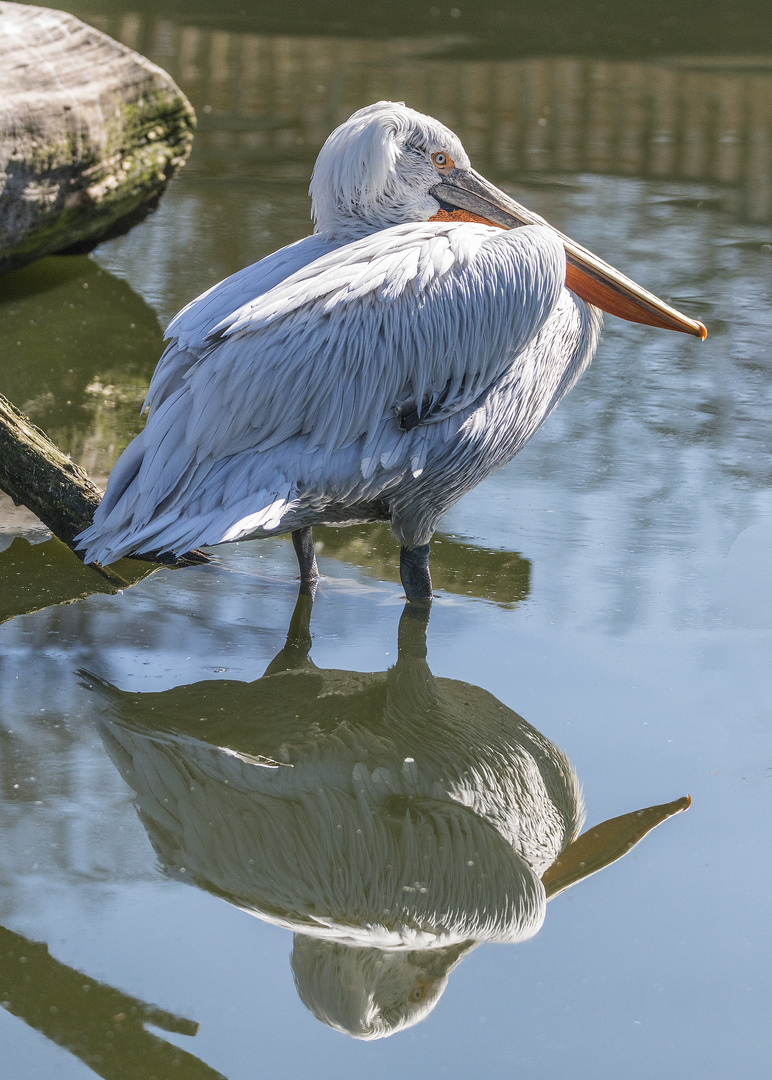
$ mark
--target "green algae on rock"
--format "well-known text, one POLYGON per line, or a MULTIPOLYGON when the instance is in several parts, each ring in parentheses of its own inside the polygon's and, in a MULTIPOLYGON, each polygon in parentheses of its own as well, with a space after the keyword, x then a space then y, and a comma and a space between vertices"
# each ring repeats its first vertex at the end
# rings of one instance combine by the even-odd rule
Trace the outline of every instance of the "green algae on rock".
POLYGON ((0 273, 53 253, 89 251, 104 239, 124 233, 153 209, 172 175, 185 161, 190 151, 196 119, 192 107, 168 74, 145 58, 65 12, 0 1, 0 273))

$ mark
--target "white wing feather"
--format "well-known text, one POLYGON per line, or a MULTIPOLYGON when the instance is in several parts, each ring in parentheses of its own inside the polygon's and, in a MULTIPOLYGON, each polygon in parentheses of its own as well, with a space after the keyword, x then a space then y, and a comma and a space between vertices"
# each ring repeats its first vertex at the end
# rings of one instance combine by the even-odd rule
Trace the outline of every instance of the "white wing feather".
POLYGON ((196 351, 204 339, 222 319, 224 313, 238 310, 249 301, 275 287, 301 267, 334 249, 336 243, 314 234, 285 247, 235 273, 204 292, 179 311, 167 328, 165 338, 171 339, 155 370, 143 407, 153 410, 179 383, 179 379, 197 358, 196 351))
POLYGON ((508 233, 487 226, 429 225, 395 226, 319 258, 221 321, 199 345, 200 358, 186 375, 183 389, 188 417, 185 441, 195 460, 253 449, 261 452, 301 433, 329 454, 361 437, 371 438, 398 405, 415 400, 419 412, 425 395, 442 395, 444 405, 431 416, 434 421, 469 405, 494 381, 541 328, 558 300, 565 275, 563 249, 547 230, 535 227, 508 233))
POLYGON ((282 515, 297 504, 298 456, 334 462, 339 473, 344 458, 351 476, 330 476, 330 487, 340 496, 381 469, 420 472, 427 452, 429 428, 471 405, 507 371, 544 326, 563 294, 566 255, 558 238, 543 226, 529 226, 508 232, 482 225, 431 222, 396 226, 339 247, 315 235, 223 281, 183 310, 168 328, 175 338, 162 358, 147 395, 150 412, 146 428, 117 463, 92 527, 82 535, 87 558, 106 561, 128 551, 157 550, 156 541, 179 550, 280 526, 282 515), (417 431, 401 432, 395 409, 413 413, 417 431), (243 474, 244 488, 233 480, 243 474))

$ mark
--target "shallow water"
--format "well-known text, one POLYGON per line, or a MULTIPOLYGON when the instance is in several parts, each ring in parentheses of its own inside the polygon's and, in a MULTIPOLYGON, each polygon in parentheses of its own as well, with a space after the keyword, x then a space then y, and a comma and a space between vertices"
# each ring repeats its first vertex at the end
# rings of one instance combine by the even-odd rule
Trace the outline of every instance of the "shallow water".
POLYGON ((2 503, 0 634, 0 1043, 8 1077, 307 1077, 426 1075, 761 1078, 768 1072, 771 736, 772 542, 769 449, 772 216, 768 195, 772 45, 763 24, 731 38, 731 54, 705 32, 700 56, 682 52, 585 49, 557 57, 538 40, 511 50, 450 13, 440 29, 375 25, 322 25, 302 7, 294 29, 222 6, 220 17, 171 5, 161 19, 140 3, 70 6, 174 72, 203 120, 194 156, 150 220, 86 258, 50 259, 4 279, 0 311, 4 348, 0 389, 100 479, 141 422, 136 416, 171 314, 213 281, 308 231, 307 178, 317 146, 334 123, 378 96, 400 97, 454 125, 481 169, 559 227, 709 326, 706 343, 608 319, 594 365, 522 454, 448 513, 433 549, 436 598, 423 647, 421 626, 402 624, 396 548, 383 528, 319 532, 321 581, 307 630, 297 599, 294 556, 287 540, 227 546, 208 567, 158 572, 114 595, 45 539, 32 519, 2 503), (582 786, 587 829, 621 817, 592 845, 595 872, 545 902, 538 881, 582 813, 573 775, 582 786), (638 836, 626 815, 688 794, 693 802, 613 862, 638 836), (376 1003, 396 1027, 408 1015, 419 1022, 375 1043, 356 1041, 328 1024, 357 1029, 376 1003))

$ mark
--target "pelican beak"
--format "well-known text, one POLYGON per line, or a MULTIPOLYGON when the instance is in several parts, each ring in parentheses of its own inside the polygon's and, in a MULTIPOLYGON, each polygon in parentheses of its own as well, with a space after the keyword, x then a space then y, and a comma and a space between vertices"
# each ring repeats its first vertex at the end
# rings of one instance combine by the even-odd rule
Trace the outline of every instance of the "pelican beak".
POLYGON ((439 202, 441 209, 431 220, 464 220, 478 221, 508 229, 530 224, 538 224, 548 227, 560 237, 565 247, 567 264, 566 286, 587 302, 609 313, 630 321, 686 333, 705 339, 707 331, 703 324, 684 315, 554 228, 540 216, 528 210, 472 170, 452 168, 429 193, 439 202))

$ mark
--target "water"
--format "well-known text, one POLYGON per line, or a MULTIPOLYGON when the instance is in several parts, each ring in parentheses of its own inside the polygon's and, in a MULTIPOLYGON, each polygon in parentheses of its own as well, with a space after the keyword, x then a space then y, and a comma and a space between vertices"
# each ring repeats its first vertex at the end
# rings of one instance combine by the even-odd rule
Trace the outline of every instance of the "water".
POLYGON ((769 493, 770 315, 772 252, 767 101, 772 71, 769 30, 742 7, 723 44, 694 20, 695 50, 688 46, 689 4, 676 8, 671 45, 642 47, 632 4, 625 48, 597 31, 597 47, 549 48, 538 35, 506 49, 507 7, 485 6, 478 36, 463 9, 434 25, 350 20, 344 4, 324 23, 301 5, 294 29, 226 5, 218 16, 170 4, 161 19, 141 3, 71 7, 173 71, 203 120, 195 154, 152 218, 88 258, 50 259, 3 280, 1 389, 101 481, 131 435, 169 316, 211 282, 307 232, 307 179, 318 142, 355 107, 388 95, 435 113, 459 131, 480 169, 568 233, 709 326, 706 343, 609 320, 594 365, 524 452, 447 514, 433 552, 436 599, 423 652, 421 627, 402 627, 396 551, 383 528, 320 532, 322 581, 310 617, 310 654, 301 610, 285 646, 297 596, 292 548, 285 540, 229 546, 206 568, 158 571, 116 596, 49 543, 33 518, 2 503, 0 667, 0 1001, 0 1045, 8 1077, 183 1077, 438 1076, 763 1077, 769 1068, 769 645, 772 634, 772 501, 769 493), (593 851, 601 869, 543 905, 536 883, 582 812, 572 776, 582 784, 587 828, 690 794, 693 804, 606 867, 631 828, 625 817, 593 851), (313 1014, 352 1028, 385 992, 388 971, 402 1005, 416 991, 421 1021, 373 1044, 349 1038, 313 1014), (456 937, 428 957, 425 937, 402 967, 373 949, 398 923, 456 937), (351 950, 320 939, 322 912, 351 950))

